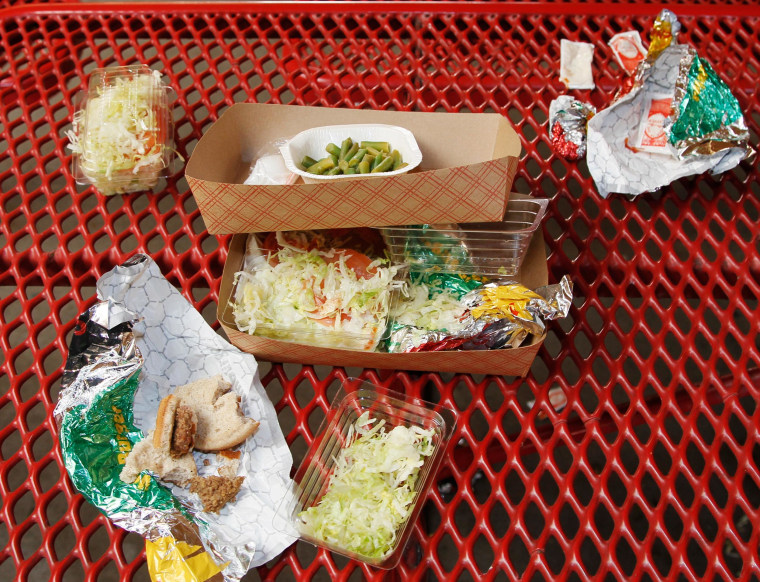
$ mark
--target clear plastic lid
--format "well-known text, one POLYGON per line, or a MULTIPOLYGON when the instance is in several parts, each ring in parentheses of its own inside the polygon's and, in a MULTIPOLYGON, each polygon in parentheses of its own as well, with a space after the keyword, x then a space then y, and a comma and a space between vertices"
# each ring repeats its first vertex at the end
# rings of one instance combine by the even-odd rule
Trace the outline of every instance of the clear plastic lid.
POLYGON ((387 333, 388 317, 407 274, 404 266, 373 263, 371 258, 352 249, 299 250, 263 248, 271 234, 250 235, 245 256, 229 298, 232 308, 224 311, 221 323, 258 336, 313 346, 366 351, 373 351, 387 333))
POLYGON ((69 146, 73 153, 73 174, 78 183, 92 185, 105 195, 149 190, 155 186, 159 179, 169 173, 176 153, 173 141, 173 126, 169 109, 169 89, 161 83, 160 74, 143 64, 97 69, 91 74, 87 92, 77 96, 72 131, 68 132, 69 146))
MULTIPOLYGON (((334 399, 294 477, 293 489, 280 506, 278 513, 289 517, 289 524, 279 526, 286 533, 332 551, 381 568, 393 568, 400 560, 428 491, 432 485, 456 423, 455 413, 448 408, 348 377, 334 399), (383 431, 389 433, 396 427, 404 427, 413 431, 423 431, 430 436, 418 471, 412 471, 408 478, 399 483, 397 487, 411 487, 411 494, 405 517, 399 519, 390 543, 379 551, 377 556, 368 556, 349 548, 335 540, 329 541, 310 528, 306 513, 317 506, 327 493, 336 470, 338 454, 355 440, 355 428, 360 417, 366 413, 378 423, 384 421, 383 431)), ((384 513, 386 509, 381 501, 370 518, 384 513)), ((364 509, 371 508, 373 501, 363 500, 364 509)), ((362 514, 358 510, 353 518, 360 519, 362 514)), ((372 468, 373 472, 385 470, 378 466, 372 468)), ((362 481, 362 474, 356 477, 362 481)))
POLYGON ((483 276, 517 276, 534 232, 538 228, 545 213, 548 201, 512 193, 509 200, 504 221, 496 223, 475 223, 444 225, 405 226, 382 228, 381 232, 389 250, 392 261, 409 264, 410 270, 417 272, 432 271, 483 276))

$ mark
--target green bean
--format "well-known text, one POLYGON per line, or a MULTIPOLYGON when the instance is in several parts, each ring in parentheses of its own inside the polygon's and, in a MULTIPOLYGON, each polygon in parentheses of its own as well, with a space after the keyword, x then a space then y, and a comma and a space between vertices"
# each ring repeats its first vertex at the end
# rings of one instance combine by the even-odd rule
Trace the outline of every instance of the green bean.
POLYGON ((340 147, 332 142, 324 148, 328 155, 322 159, 316 160, 309 156, 304 156, 300 164, 308 173, 320 175, 349 175, 373 173, 377 174, 399 169, 409 165, 404 163, 400 152, 392 148, 389 142, 375 141, 365 141, 355 142, 350 136, 341 142, 340 147))
POLYGON ((394 149, 391 153, 391 157, 393 160, 393 170, 399 169, 398 168, 403 161, 402 157, 399 151, 394 149))
POLYGON ((392 157, 388 156, 378 163, 376 165, 371 171, 371 173, 376 173, 385 172, 391 170, 393 166, 393 161, 392 157))
POLYGON ((357 143, 353 143, 346 153, 343 159, 348 162, 353 159, 353 158, 360 150, 359 146, 357 143))
POLYGON ((360 147, 365 148, 369 148, 371 147, 382 152, 389 153, 390 151, 390 145, 388 142, 368 141, 361 141, 360 147))
POLYGON ((359 162, 363 159, 367 152, 367 149, 360 149, 349 159, 349 167, 352 168, 358 166, 359 162))
POLYGON ((336 166, 331 157, 329 156, 320 160, 308 168, 307 167, 307 172, 310 173, 320 175, 329 170, 333 169, 336 166))
POLYGON ((344 160, 348 151, 353 144, 351 137, 344 139, 341 145, 339 153, 339 160, 344 160))
POLYGON ((308 168, 318 162, 309 156, 304 156, 303 160, 302 160, 301 164, 303 168, 308 168))

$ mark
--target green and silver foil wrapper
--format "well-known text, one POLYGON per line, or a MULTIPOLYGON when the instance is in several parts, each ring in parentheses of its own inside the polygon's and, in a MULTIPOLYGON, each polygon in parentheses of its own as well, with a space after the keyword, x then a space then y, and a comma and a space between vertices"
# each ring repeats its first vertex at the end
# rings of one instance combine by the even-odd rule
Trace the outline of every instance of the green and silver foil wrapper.
POLYGON ((727 148, 739 146, 750 150, 748 129, 738 102, 727 85, 718 76, 708 62, 700 58, 692 47, 687 47, 679 68, 675 86, 673 105, 675 115, 670 124, 666 123, 665 128, 669 133, 669 141, 675 148, 681 158, 691 156, 710 155, 727 148))
POLYGON ((149 539, 156 539, 183 531, 186 541, 199 544, 201 539, 192 531, 192 518, 168 489, 146 474, 133 483, 124 483, 119 477, 127 455, 143 435, 133 422, 133 402, 143 361, 135 342, 132 325, 136 318, 133 314, 109 301, 101 301, 80 316, 71 342, 62 382, 62 388, 54 415, 59 426, 61 451, 65 467, 73 483, 83 496, 116 524, 149 539))
POLYGON ((572 301, 572 281, 565 275, 558 284, 545 286, 531 291, 515 281, 508 280, 486 283, 460 297, 463 310, 462 322, 463 328, 454 333, 438 329, 426 329, 412 325, 400 325, 392 322, 386 350, 393 353, 408 352, 453 350, 451 349, 474 350, 512 348, 519 347, 532 336, 543 338, 546 333, 546 321, 564 317, 568 314, 572 301))

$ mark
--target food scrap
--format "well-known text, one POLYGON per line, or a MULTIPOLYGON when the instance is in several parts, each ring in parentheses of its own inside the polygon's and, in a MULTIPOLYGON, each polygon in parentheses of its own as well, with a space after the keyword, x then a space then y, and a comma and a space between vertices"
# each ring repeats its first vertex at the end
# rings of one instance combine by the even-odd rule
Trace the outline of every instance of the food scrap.
POLYGON ((157 475, 160 480, 182 486, 192 483, 191 492, 195 489, 204 492, 200 496, 204 506, 204 510, 217 512, 229 500, 235 497, 243 478, 233 487, 230 480, 234 479, 239 461, 230 448, 238 445, 257 432, 259 423, 242 415, 239 406, 239 398, 228 383, 219 375, 181 386, 161 401, 157 414, 155 430, 137 443, 128 455, 120 477, 126 483, 134 482, 143 471, 149 471, 157 475), (218 451, 235 461, 221 464, 219 477, 199 477, 192 450, 208 452, 218 451), (220 486, 223 493, 208 496, 207 489, 220 486), (219 505, 222 498, 227 500, 219 505))
POLYGON ((202 503, 205 512, 213 513, 217 513, 229 502, 234 500, 242 485, 244 477, 237 477, 231 478, 223 476, 211 476, 207 477, 195 477, 190 482, 190 492, 198 495, 202 503))

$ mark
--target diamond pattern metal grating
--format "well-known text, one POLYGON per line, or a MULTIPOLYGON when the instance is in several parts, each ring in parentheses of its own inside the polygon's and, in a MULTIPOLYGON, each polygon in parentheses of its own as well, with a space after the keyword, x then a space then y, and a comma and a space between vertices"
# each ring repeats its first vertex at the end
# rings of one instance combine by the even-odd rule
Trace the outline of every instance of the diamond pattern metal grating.
MULTIPOLYGON (((553 325, 527 379, 266 365, 264 379, 298 462, 320 420, 320 403, 347 373, 447 404, 459 411, 459 424, 436 490, 431 491, 402 565, 393 573, 378 572, 300 543, 246 579, 497 579, 756 580, 760 575, 760 393, 758 315, 760 285, 760 184, 756 157, 724 176, 687 179, 636 200, 598 198, 584 163, 570 164, 553 155, 547 135, 548 105, 563 89, 557 78, 560 38, 594 42, 597 90, 579 94, 602 108, 622 83, 605 41, 622 29, 648 31, 657 7, 621 4, 390 3, 376 4, 135 4, 12 6, 0 12, 0 204, 0 343, 4 355, 0 380, 0 580, 148 580, 140 538, 114 527, 76 494, 62 469, 52 411, 75 317, 93 302, 95 279, 137 251, 149 253, 174 283, 212 323, 228 238, 209 236, 181 171, 163 183, 156 193, 106 198, 73 183, 65 146, 72 99, 96 66, 143 62, 163 71, 176 92, 175 119, 179 151, 187 158, 199 138, 229 104, 244 101, 408 110, 497 111, 509 117, 522 137, 524 150, 514 189, 552 198, 542 234, 548 245, 551 280, 570 274, 577 294, 570 317, 553 325), (557 389, 568 399, 565 408, 555 412, 549 399, 557 389)), ((755 6, 677 5, 685 41, 694 45, 730 83, 747 116, 753 149, 758 150, 759 9, 755 6)))

